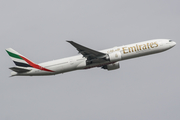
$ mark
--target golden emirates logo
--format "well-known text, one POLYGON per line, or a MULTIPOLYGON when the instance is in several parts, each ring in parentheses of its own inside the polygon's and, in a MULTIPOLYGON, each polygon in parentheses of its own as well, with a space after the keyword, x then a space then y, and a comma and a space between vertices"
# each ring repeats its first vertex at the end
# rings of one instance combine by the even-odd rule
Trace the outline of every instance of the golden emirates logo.
POLYGON ((136 43, 136 46, 126 47, 121 48, 123 49, 123 53, 125 54, 137 51, 140 51, 152 48, 158 47, 158 43, 156 42, 152 42, 150 43, 138 45, 136 43))

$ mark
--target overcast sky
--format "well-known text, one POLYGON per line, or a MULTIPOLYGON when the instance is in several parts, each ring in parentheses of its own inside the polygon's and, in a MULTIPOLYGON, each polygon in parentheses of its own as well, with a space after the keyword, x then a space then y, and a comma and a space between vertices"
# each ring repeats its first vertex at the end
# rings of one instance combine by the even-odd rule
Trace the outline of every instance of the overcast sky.
POLYGON ((180 120, 180 57, 179 55, 180 49, 179 45, 180 41, 180 2, 179 0, 122 0, 76 0, 72 1, 66 0, 0 0, 0 53, 1 57, 0 78, 0 120, 180 120), (15 77, 9 78, 11 72, 8 68, 15 65, 5 51, 6 48, 11 47, 28 58, 36 63, 39 63, 70 56, 77 55, 78 51, 65 40, 71 40, 93 49, 98 50, 149 40, 156 38, 165 38, 174 40, 177 44, 175 47, 165 52, 144 57, 124 61, 120 62, 121 68, 113 71, 108 71, 98 68, 81 71, 75 71, 54 76, 38 77, 15 77))

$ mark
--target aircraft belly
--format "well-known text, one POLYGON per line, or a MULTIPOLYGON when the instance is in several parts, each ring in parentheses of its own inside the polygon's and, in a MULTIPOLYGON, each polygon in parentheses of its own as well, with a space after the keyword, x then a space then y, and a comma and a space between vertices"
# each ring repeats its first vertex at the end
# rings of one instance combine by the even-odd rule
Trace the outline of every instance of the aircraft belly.
POLYGON ((62 65, 58 66, 55 67, 54 70, 56 74, 61 73, 68 72, 74 70, 75 70, 76 66, 75 65, 67 64, 66 65, 62 65))

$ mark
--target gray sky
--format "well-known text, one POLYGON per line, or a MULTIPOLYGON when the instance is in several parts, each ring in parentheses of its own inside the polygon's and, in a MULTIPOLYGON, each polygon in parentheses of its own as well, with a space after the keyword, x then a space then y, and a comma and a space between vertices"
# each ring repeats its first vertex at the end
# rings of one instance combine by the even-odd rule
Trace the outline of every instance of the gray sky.
POLYGON ((118 0, 92 0, 88 1, 82 0, 71 1, 65 0, 33 0, 29 1, 19 0, 0 0, 0 38, 1 42, 0 47, 1 61, 0 74, 0 120, 80 120, 167 120, 180 120, 180 74, 179 53, 180 49, 179 44, 180 38, 179 34, 180 30, 180 1, 176 0, 148 0, 150 1, 140 0, 132 1, 126 0, 122 1, 118 0), (17 77, 9 78, 11 71, 7 68, 15 66, 5 51, 5 48, 11 47, 36 63, 38 63, 70 56, 77 55, 76 49, 65 41, 67 40, 73 40, 81 44, 94 49, 99 50, 112 47, 149 40, 155 38, 169 38, 176 41, 177 45, 173 48, 167 51, 162 53, 120 62, 122 68, 112 71, 108 71, 97 68, 83 71, 76 71, 54 76, 38 77, 17 77))

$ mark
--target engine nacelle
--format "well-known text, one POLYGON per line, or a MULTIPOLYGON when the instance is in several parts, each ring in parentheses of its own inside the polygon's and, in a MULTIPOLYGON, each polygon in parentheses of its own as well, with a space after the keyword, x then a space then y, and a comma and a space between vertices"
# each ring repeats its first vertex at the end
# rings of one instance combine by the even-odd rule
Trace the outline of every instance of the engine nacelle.
POLYGON ((121 55, 120 51, 115 51, 117 52, 109 53, 108 55, 106 59, 107 59, 112 62, 121 60, 121 55))
POLYGON ((114 70, 120 68, 119 62, 114 62, 116 63, 109 64, 102 67, 104 69, 110 70, 114 70))

